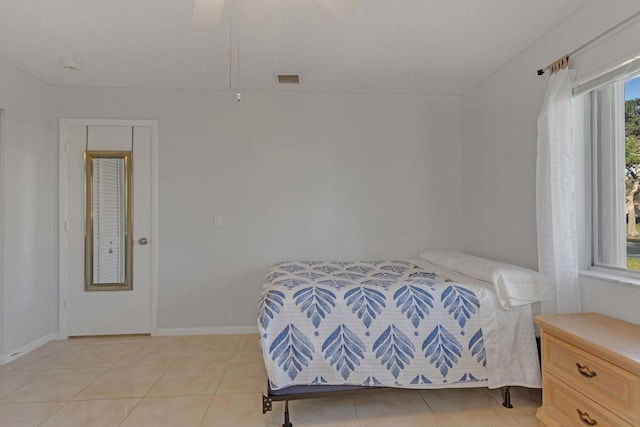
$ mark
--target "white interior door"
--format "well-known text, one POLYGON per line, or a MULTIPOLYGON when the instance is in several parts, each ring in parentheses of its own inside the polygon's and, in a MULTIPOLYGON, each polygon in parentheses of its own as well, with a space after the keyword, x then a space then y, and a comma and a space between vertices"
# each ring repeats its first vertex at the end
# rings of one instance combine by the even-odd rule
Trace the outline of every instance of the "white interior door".
MULTIPOLYGON (((61 186, 67 186, 61 194, 66 193, 66 217, 63 227, 65 235, 61 240, 61 250, 66 256, 61 256, 61 277, 62 317, 66 317, 66 325, 61 325, 61 332, 66 336, 151 333, 151 325, 151 231, 151 147, 152 129, 148 126, 129 126, 75 125, 65 124, 62 154, 66 155, 66 183, 61 169, 61 186), (122 211, 123 194, 96 193, 95 189, 96 181, 86 183, 86 151, 115 152, 130 152, 131 169, 130 230, 126 237, 131 240, 131 262, 130 289, 87 289, 86 280, 99 280, 101 265, 118 265, 125 262, 126 255, 118 256, 127 246, 123 232, 113 231, 128 215, 124 214, 110 225, 94 212, 93 218, 86 215, 86 186, 90 185, 94 190, 91 198, 95 204, 102 203, 114 212, 122 211), (92 223, 91 247, 85 242, 86 222, 92 223), (91 253, 89 259, 85 259, 85 252, 91 253)), ((108 162, 104 162, 92 172, 98 180, 117 175, 118 169, 108 162)), ((104 274, 108 283, 124 276, 120 273, 114 275, 104 274)))

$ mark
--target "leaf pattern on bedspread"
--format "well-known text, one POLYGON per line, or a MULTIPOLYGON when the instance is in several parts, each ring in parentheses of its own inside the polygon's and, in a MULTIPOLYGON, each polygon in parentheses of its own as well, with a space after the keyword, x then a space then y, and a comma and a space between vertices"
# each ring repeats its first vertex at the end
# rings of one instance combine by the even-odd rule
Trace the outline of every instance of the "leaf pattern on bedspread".
POLYGON ((404 274, 409 268, 408 264, 404 265, 400 265, 396 263, 397 264, 392 264, 383 266, 382 265, 381 270, 389 272, 392 272, 397 274, 400 275, 404 274))
POLYGON ((422 375, 418 375, 412 380, 411 380, 410 384, 415 385, 421 385, 428 384, 432 384, 432 380, 431 382, 426 376, 422 375))
POLYGON ((346 270, 352 273, 356 273, 358 274, 365 275, 369 273, 375 269, 371 266, 361 265, 357 265, 355 266, 346 268, 346 270))
POLYGON ((346 280, 351 281, 358 281, 366 276, 360 274, 354 273, 340 273, 335 275, 335 277, 346 280))
POLYGON ((328 382, 324 377, 320 376, 317 376, 311 383, 311 385, 318 385, 327 384, 328 382))
POLYGON ((446 377, 448 372, 462 355, 462 347, 459 341, 448 331, 441 325, 436 326, 423 343, 422 348, 425 352, 425 356, 430 358, 429 363, 434 364, 440 371, 443 377, 446 377))
POLYGON ((319 285, 327 286, 338 290, 350 285, 351 283, 350 281, 337 279, 330 279, 326 280, 323 280, 318 282, 319 285))
POLYGON ((453 317, 457 320, 461 327, 464 327, 467 321, 471 316, 472 314, 476 314, 476 310, 479 306, 479 301, 475 294, 471 291, 460 286, 450 285, 442 294, 441 299, 444 303, 445 308, 448 308, 448 313, 453 315, 453 317))
POLYGON ((343 323, 327 338, 322 347, 325 359, 338 371, 345 380, 349 377, 350 373, 355 370, 356 366, 360 366, 360 361, 364 358, 365 348, 363 342, 348 328, 343 323))
POLYGON ((446 271, 436 274, 417 263, 402 261, 342 262, 309 262, 295 261, 278 264, 267 273, 258 308, 259 349, 263 357, 272 389, 276 390, 295 385, 343 384, 372 386, 426 388, 441 387, 460 382, 487 382, 487 355, 493 355, 485 349, 485 339, 490 330, 484 330, 480 315, 480 302, 493 301, 492 287, 481 284, 462 284, 450 281, 446 271))
POLYGON ((306 312, 306 316, 312 320, 312 324, 317 328, 328 313, 331 313, 332 307, 335 307, 335 302, 336 298, 335 294, 328 290, 318 287, 310 287, 299 290, 293 294, 295 304, 299 306, 301 312, 306 312))
POLYGON ((305 280, 298 278, 293 277, 289 277, 289 278, 279 280, 273 283, 277 284, 276 285, 284 287, 290 290, 296 287, 309 284, 309 282, 305 280))
POLYGON ((399 274, 392 272, 382 272, 374 274, 373 273, 373 277, 380 279, 382 279, 397 280, 400 276, 399 274))
POLYGON ((307 280, 312 281, 317 281, 318 279, 326 277, 326 274, 319 273, 315 272, 309 272, 311 271, 307 272, 299 272, 295 274, 296 277, 307 280))
POLYGON ((287 273, 280 271, 271 271, 265 278, 265 282, 273 282, 275 279, 287 276, 287 273))
POLYGON ((437 275, 434 273, 419 271, 417 272, 412 273, 408 276, 411 278, 417 278, 432 279, 436 279, 437 275))
POLYGON ((377 290, 364 287, 356 287, 346 292, 344 298, 348 307, 352 306, 352 312, 357 313, 358 318, 362 320, 364 325, 369 328, 373 319, 375 319, 377 314, 380 314, 385 306, 385 302, 386 298, 383 293, 377 290))
POLYGON ((360 385, 365 386, 382 386, 383 384, 374 377, 372 376, 370 376, 366 378, 365 381, 360 384, 360 385))
POLYGON ((469 343, 469 350, 471 350, 473 356, 477 356, 477 362, 482 364, 482 366, 486 367, 486 353, 482 331, 483 330, 479 329, 472 338, 469 343))
POLYGON ((479 382, 481 381, 470 373, 466 373, 457 381, 454 382, 457 383, 464 383, 475 382, 479 382))
POLYGON ((326 274, 331 274, 337 271, 340 271, 340 268, 335 266, 327 265, 321 265, 313 268, 314 271, 317 271, 326 274))
POLYGON ((297 263, 285 263, 277 265, 278 269, 291 273, 302 271, 305 271, 306 269, 305 267, 297 263))
POLYGON ((285 294, 276 290, 270 290, 263 293, 259 301, 259 320, 262 327, 266 329, 268 327, 269 323, 279 311, 284 304, 285 294))
POLYGON ((433 308, 433 296, 426 290, 413 285, 405 285, 400 288, 394 293, 393 297, 401 311, 411 322, 416 329, 422 320, 429 314, 431 308, 433 308))
POLYGON ((274 340, 269 349, 269 353, 273 361, 288 374, 292 381, 303 368, 308 366, 309 361, 313 359, 313 354, 315 350, 313 345, 305 335, 292 324, 288 324, 274 340))
POLYGON ((373 279, 367 280, 362 282, 363 285, 380 287, 386 290, 387 289, 394 284, 395 284, 395 281, 386 279, 379 279, 375 278, 377 279, 373 279))
POLYGON ((380 336, 373 345, 373 349, 375 356, 391 373, 397 379, 400 373, 406 366, 410 364, 414 356, 415 348, 410 339, 398 329, 395 325, 390 325, 380 336))
POLYGON ((429 286, 434 291, 433 286, 437 283, 435 280, 423 278, 409 278, 407 281, 408 283, 425 286, 429 286))

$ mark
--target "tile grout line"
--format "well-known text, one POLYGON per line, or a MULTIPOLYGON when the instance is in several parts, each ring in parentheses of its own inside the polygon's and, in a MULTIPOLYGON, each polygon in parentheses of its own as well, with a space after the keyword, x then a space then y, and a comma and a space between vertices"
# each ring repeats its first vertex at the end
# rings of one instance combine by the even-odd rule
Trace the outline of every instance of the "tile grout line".
POLYGON ((138 401, 127 415, 117 426, 122 426, 129 417, 147 396, 149 392, 158 382, 162 376, 166 373, 170 366, 172 366, 182 353, 185 350, 181 350, 180 352, 172 362, 165 367, 164 371, 160 374, 156 380, 149 388, 142 397, 140 397, 138 401))
POLYGON ((38 424, 38 426, 42 426, 44 424, 52 417, 60 411, 72 401, 66 401, 66 402, 53 412, 45 418, 42 422, 38 424))
MULTIPOLYGON (((44 370, 41 372, 32 379, 28 381, 24 384, 20 386, 16 389, 8 393, 0 399, 0 403, 12 403, 10 402, 6 402, 5 399, 25 387, 30 383, 36 379, 43 375, 48 371, 44 370)), ((12 372, 16 372, 18 371, 14 371, 12 372)))
MULTIPOLYGON (((85 390, 93 384, 104 375, 112 368, 116 366, 118 362, 131 353, 141 350, 150 343, 146 343, 137 349, 133 349, 123 354, 110 365, 106 368, 102 367, 90 368, 92 367, 84 367, 80 369, 104 369, 95 379, 91 381, 63 405, 53 413, 44 421, 40 425, 44 424, 48 419, 70 403, 76 401, 75 398, 79 396, 85 390)), ((133 411, 139 404, 142 401, 143 397, 132 397, 139 400, 132 408, 125 418, 118 424, 121 425, 124 421, 133 411)), ((77 400, 80 401, 112 400, 123 399, 133 399, 130 397, 125 398, 101 399, 89 399, 77 400)), ((79 351, 90 348, 86 346, 79 351)), ((69 368, 70 371, 78 368, 69 368)), ((166 372, 166 368, 162 373, 166 372)))
MULTIPOLYGON (((108 372, 120 359, 117 359, 117 360, 107 367, 85 368, 88 369, 99 369, 97 368, 104 369, 104 370, 84 387, 77 392, 69 401, 73 401, 77 397, 85 390, 93 384, 100 378, 108 372)), ((82 369, 86 369, 84 368, 79 368, 82 369)), ((124 357, 124 355, 120 357, 124 357)))
MULTIPOLYGON (((134 411, 139 405, 146 397, 151 397, 153 396, 148 396, 149 392, 155 387, 162 377, 169 369, 172 366, 180 365, 177 362, 184 351, 188 344, 186 344, 180 351, 176 357, 166 368, 144 395, 121 422, 119 425, 120 427, 134 411)), ((206 409, 202 415, 200 421, 198 425, 201 425, 203 423, 207 413, 215 396, 215 392, 210 398, 206 409)), ((223 377, 228 367, 228 362, 222 374, 223 377)), ((159 397, 185 397, 183 396, 156 396, 159 397)), ((189 339, 189 345, 193 341, 193 337, 189 339)), ((216 392, 219 385, 219 383, 216 388, 216 392)))
POLYGON ((240 344, 239 340, 236 344, 236 348, 235 348, 233 353, 230 358, 226 363, 226 365, 220 377, 220 381, 218 383, 214 392, 214 396, 218 394, 218 391, 228 370, 230 366, 234 356, 240 344))
MULTIPOLYGON (((136 350, 132 350, 121 354, 117 352, 114 353, 116 361, 107 367, 97 367, 85 366, 73 368, 58 368, 54 366, 55 362, 50 367, 45 370, 37 370, 34 377, 7 395, 8 397, 27 386, 42 376, 49 374, 53 375, 59 373, 63 379, 69 375, 73 376, 77 372, 92 371, 96 372, 96 377, 91 380, 72 397, 65 400, 48 400, 33 402, 5 402, 0 399, 0 403, 18 405, 28 405, 35 404, 34 409, 40 407, 36 405, 55 402, 58 407, 41 421, 39 418, 45 414, 44 405, 42 412, 36 412, 40 415, 35 416, 33 425, 42 425, 50 421, 52 417, 56 417, 56 421, 61 421, 64 417, 60 412, 67 408, 67 416, 72 412, 68 411, 72 409, 75 414, 75 408, 69 408, 69 403, 74 402, 91 401, 93 402, 125 399, 130 400, 136 399, 136 403, 128 406, 129 410, 127 414, 120 420, 118 425, 122 425, 126 423, 129 417, 139 406, 143 399, 152 397, 165 398, 175 398, 200 397, 199 402, 197 407, 202 408, 201 416, 199 419, 199 425, 206 425, 208 413, 211 411, 217 396, 245 394, 251 394, 255 393, 246 390, 229 393, 220 394, 219 391, 224 379, 225 375, 230 375, 230 368, 234 366, 234 361, 236 357, 242 358, 249 355, 249 349, 244 347, 250 341, 240 340, 235 343, 231 343, 235 348, 231 351, 230 346, 222 353, 215 351, 215 347, 207 347, 201 349, 194 345, 194 356, 201 358, 216 357, 224 354, 229 355, 224 357, 225 362, 209 362, 187 363, 187 365, 202 365, 202 368, 198 368, 193 372, 206 372, 206 365, 210 364, 219 366, 220 371, 216 377, 219 377, 215 388, 205 388, 211 393, 200 393, 201 387, 183 389, 174 385, 173 381, 166 381, 167 387, 164 387, 169 395, 165 396, 150 396, 152 390, 156 387, 167 372, 174 367, 185 364, 179 363, 180 358, 184 356, 189 356, 188 352, 190 348, 189 343, 194 341, 189 339, 185 340, 167 341, 166 345, 162 342, 158 347, 161 351, 160 358, 167 363, 152 365, 133 365, 117 366, 120 360, 126 357, 133 352, 146 348, 153 341, 148 341, 136 350), (149 382, 151 384, 141 397, 111 397, 91 398, 79 400, 73 400, 93 385, 109 371, 116 371, 122 368, 130 368, 135 369, 134 366, 141 366, 148 367, 155 366, 154 372, 158 375, 156 379, 149 382), (180 390, 189 391, 189 394, 173 394, 180 390), (166 352, 162 352, 163 348, 166 352)), ((520 425, 521 427, 528 426, 529 418, 522 417, 510 411, 496 410, 501 409, 500 404, 500 395, 494 390, 489 390, 485 387, 474 388, 480 393, 473 395, 478 397, 479 401, 486 401, 489 409, 494 408, 491 412, 502 413, 496 420, 502 419, 506 423, 503 425, 512 427, 520 425), (508 420, 503 418, 504 414, 508 414, 508 420)), ((419 389, 414 391, 420 394, 420 398, 415 400, 415 404, 420 406, 425 405, 434 417, 433 421, 435 425, 442 426, 447 418, 440 419, 440 413, 435 413, 429 402, 438 406, 439 398, 430 399, 431 394, 421 393, 419 389)), ((356 417, 353 421, 353 425, 362 427, 367 424, 366 413, 366 405, 359 407, 357 398, 351 396, 347 397, 353 406, 356 417)), ((244 365, 261 363, 259 358, 254 361, 248 360, 236 363, 241 369, 236 369, 238 374, 242 374, 244 365)), ((96 353, 96 363, 104 360, 104 356, 107 356, 106 361, 110 363, 112 359, 108 355, 90 351, 89 354, 96 353)), ((272 426, 277 417, 265 417, 260 425, 272 426)), ((530 398, 526 393, 521 397, 523 408, 527 407, 529 400, 536 401, 536 399, 530 398)), ((466 414, 467 411, 462 407, 452 411, 455 413, 466 414)), ((115 387, 119 391, 123 390, 126 392, 129 387, 115 387)), ((27 370, 14 370, 13 372, 23 371, 24 372, 34 372, 28 368, 27 370)), ((214 415, 211 419, 215 425, 217 419, 214 415)), ((179 382, 182 376, 178 375, 175 379, 179 382)), ((463 396, 467 394, 461 391, 458 395, 463 396)), ((219 407, 226 407, 223 401, 219 407)), ((285 409, 280 405, 280 413, 285 409)), ((198 419, 193 419, 193 423, 198 423, 198 419)), ((78 360, 82 363, 84 359, 80 357, 78 360)), ((88 348, 90 349, 93 345, 92 343, 88 348)), ((261 387, 263 393, 265 387, 261 387)), ((279 413, 274 410, 274 414, 279 413)), ((31 374, 25 374, 26 377, 31 374)), ((248 400, 245 402, 254 402, 248 400)), ((38 363, 37 359, 34 363, 38 363)))
POLYGON ((215 394, 210 397, 209 402, 207 406, 200 419, 200 421, 198 424, 198 426, 202 426, 206 417, 207 414, 213 402, 214 397, 215 399, 215 394))
POLYGON ((358 411, 358 406, 353 396, 350 396, 350 398, 354 406, 354 408, 356 415, 356 419, 358 423, 359 426, 362 427, 362 423, 360 417, 360 415, 358 411))
MULTIPOLYGON (((77 397, 83 391, 92 384, 99 378, 106 373, 111 366, 114 366, 117 361, 112 365, 108 367, 92 381, 83 388, 74 396, 69 400, 68 400, 55 411, 48 416, 40 425, 42 425, 48 421, 52 417, 59 412, 77 397)), ((84 342, 83 345, 79 348, 74 351, 69 352, 69 355, 73 355, 89 348, 84 342)), ((57 369, 52 367, 55 362, 55 360, 47 370, 54 370, 57 369)), ((56 357, 56 362, 59 358, 63 358, 64 356, 60 357, 56 357)), ((74 368, 70 368, 70 370, 74 370, 74 368)))
POLYGON ((133 406, 126 416, 122 419, 118 425, 119 426, 121 426, 126 420, 134 411, 142 401, 143 398, 138 398, 138 400, 136 404, 134 405, 133 406))

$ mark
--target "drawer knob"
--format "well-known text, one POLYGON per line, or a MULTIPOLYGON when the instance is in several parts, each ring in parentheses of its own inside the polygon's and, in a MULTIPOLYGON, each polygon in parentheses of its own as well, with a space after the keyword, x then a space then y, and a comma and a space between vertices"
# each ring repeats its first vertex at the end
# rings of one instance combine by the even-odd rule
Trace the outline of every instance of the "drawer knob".
POLYGON ((580 418, 583 423, 589 426, 595 426, 598 424, 596 420, 592 419, 587 412, 583 412, 579 409, 577 409, 580 418))
POLYGON ((592 378, 596 376, 596 372, 592 371, 585 365, 581 365, 580 363, 576 363, 577 368, 579 373, 584 377, 588 378, 592 378))

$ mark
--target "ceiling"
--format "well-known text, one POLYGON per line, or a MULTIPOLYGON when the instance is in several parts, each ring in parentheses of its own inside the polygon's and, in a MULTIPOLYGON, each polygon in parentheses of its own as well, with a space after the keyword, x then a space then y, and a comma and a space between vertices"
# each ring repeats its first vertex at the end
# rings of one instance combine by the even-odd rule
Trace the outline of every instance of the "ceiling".
POLYGON ((227 90, 238 87, 244 90, 299 90, 319 92, 389 93, 442 95, 458 95, 466 92, 585 3, 585 0, 360 0, 354 13, 345 18, 334 18, 315 0, 226 0, 221 21, 216 28, 209 30, 196 29, 191 22, 192 0, 0 0, 0 58, 52 85, 87 87, 166 88, 227 90), (302 84, 294 88, 277 84, 273 73, 302 73, 302 84), (64 69, 62 59, 75 59, 82 65, 78 71, 64 69))

